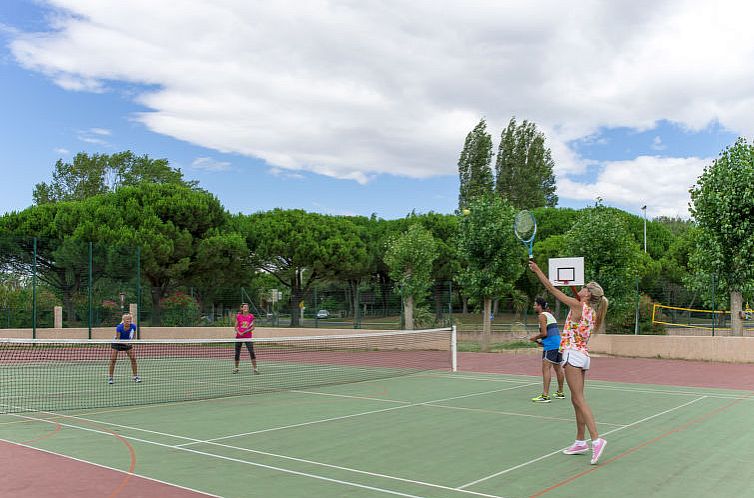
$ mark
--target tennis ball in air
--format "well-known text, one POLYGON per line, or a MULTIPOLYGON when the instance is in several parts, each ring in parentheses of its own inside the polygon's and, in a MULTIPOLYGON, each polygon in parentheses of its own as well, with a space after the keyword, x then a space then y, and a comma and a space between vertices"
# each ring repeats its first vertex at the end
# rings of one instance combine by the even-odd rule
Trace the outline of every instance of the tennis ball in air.
POLYGON ((463 209, 462 212, 464 216, 467 216, 472 212, 468 209, 463 209))

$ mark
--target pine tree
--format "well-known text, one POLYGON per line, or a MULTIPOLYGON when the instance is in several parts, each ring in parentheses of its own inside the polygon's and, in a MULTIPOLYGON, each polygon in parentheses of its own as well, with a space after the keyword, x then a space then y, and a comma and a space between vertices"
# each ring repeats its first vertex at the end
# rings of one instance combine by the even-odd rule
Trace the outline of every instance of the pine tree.
POLYGON ((492 151, 493 149, 491 135, 486 132, 486 120, 482 118, 472 131, 467 135, 464 146, 459 158, 458 167, 460 180, 459 201, 459 210, 464 210, 475 197, 492 192, 494 183, 491 167, 492 151))
POLYGON ((550 149, 546 147, 544 134, 538 131, 535 124, 525 120, 518 126, 514 116, 502 133, 495 168, 496 177, 495 191, 518 209, 530 209, 543 206, 553 207, 557 204, 556 185, 553 171, 554 163, 552 159, 550 149))

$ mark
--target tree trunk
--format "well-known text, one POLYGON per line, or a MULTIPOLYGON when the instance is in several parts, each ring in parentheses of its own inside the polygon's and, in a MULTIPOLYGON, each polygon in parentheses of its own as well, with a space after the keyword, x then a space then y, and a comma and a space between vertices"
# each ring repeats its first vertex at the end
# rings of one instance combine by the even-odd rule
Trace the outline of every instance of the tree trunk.
POLYGON ((462 312, 463 314, 467 314, 468 312, 468 297, 464 296, 463 295, 462 302, 462 312))
POLYGON ((743 325, 742 314, 743 304, 742 293, 739 291, 731 291, 730 295, 731 311, 731 335, 736 336, 743 336, 743 325))
POLYGON ((489 351, 491 336, 491 324, 490 317, 492 306, 492 302, 491 298, 484 298, 483 324, 482 337, 481 349, 484 353, 489 351))
POLYGON ((151 326, 161 326, 161 311, 160 300, 162 296, 161 287, 153 285, 151 288, 152 308, 151 318, 150 323, 151 326))
POLYGON ((414 328, 413 308, 414 302, 413 296, 406 296, 404 300, 404 306, 405 328, 407 330, 413 330, 414 328))

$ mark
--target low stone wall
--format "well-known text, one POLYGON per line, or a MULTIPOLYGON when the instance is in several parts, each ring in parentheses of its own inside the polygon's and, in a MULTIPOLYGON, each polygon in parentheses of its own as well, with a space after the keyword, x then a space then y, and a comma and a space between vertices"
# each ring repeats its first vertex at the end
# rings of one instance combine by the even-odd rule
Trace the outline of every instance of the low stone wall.
POLYGON ((652 358, 680 359, 740 363, 754 363, 754 337, 717 337, 634 335, 617 335, 601 334, 594 336, 590 339, 589 346, 591 352, 618 356, 652 358))

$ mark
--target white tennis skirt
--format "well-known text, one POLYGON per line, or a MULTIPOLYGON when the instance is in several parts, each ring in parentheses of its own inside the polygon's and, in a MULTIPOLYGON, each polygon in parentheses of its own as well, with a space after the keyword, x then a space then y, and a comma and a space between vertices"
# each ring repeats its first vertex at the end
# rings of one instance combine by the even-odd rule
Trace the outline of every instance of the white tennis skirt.
POLYGON ((562 351, 562 365, 564 366, 567 364, 577 368, 581 368, 583 370, 588 370, 590 367, 590 358, 588 355, 576 350, 570 349, 566 349, 562 351))

